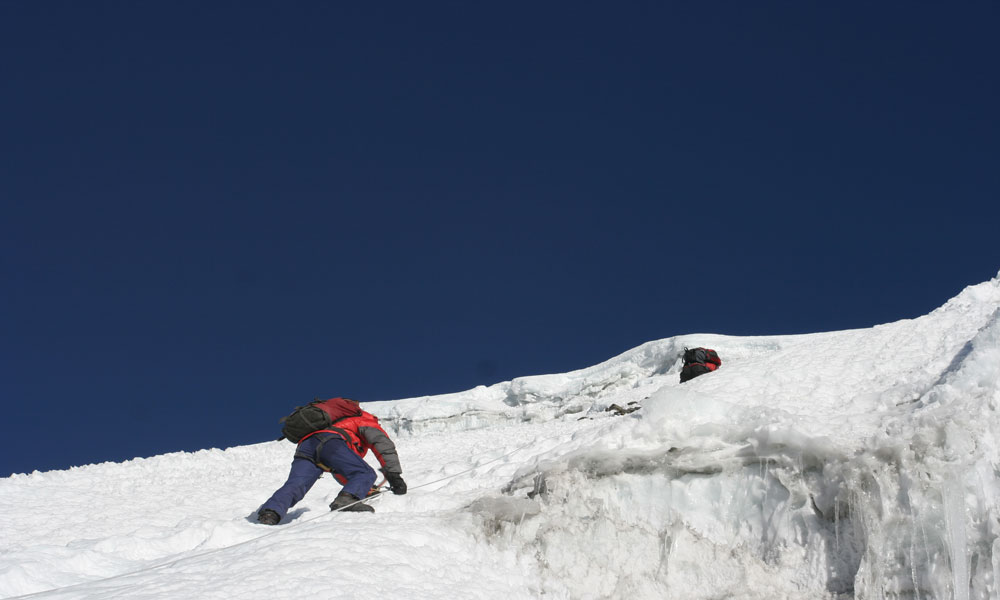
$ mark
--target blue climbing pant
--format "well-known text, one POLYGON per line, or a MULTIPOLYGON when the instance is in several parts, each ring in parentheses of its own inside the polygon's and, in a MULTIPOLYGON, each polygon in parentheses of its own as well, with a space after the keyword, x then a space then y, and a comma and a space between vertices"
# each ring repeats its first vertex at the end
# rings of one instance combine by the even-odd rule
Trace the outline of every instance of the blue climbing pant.
POLYGON ((360 457, 349 448, 344 440, 337 435, 320 433, 311 436, 298 445, 286 482, 262 505, 260 509, 269 509, 274 511, 283 519, 289 509, 302 499, 324 472, 315 462, 319 462, 329 468, 333 474, 341 476, 345 481, 343 489, 358 498, 364 498, 375 483, 377 476, 374 470, 360 457))

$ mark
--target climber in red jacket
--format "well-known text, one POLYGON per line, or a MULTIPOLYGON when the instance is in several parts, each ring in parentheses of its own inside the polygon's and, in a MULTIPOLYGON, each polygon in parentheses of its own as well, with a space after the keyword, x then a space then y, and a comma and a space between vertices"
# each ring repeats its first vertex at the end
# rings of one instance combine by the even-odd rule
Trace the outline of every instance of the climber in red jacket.
MULTIPOLYGON (((330 506, 331 510, 359 511, 374 512, 374 508, 362 502, 372 488, 377 477, 375 472, 363 459, 370 449, 377 459, 393 494, 405 494, 408 488, 401 476, 402 470, 394 444, 380 424, 377 417, 361 409, 356 401, 343 398, 335 398, 321 402, 314 402, 308 407, 321 409, 332 417, 330 424, 306 434, 289 437, 288 423, 283 431, 284 437, 298 442, 289 475, 285 483, 258 510, 258 522, 270 525, 279 524, 290 508, 300 501, 324 472, 330 472, 344 487, 330 506)), ((287 418, 291 422, 294 413, 287 418)))
POLYGON ((685 349, 683 357, 684 363, 680 375, 680 382, 683 383, 700 375, 714 371, 721 366, 721 359, 715 350, 700 347, 692 349, 685 349))

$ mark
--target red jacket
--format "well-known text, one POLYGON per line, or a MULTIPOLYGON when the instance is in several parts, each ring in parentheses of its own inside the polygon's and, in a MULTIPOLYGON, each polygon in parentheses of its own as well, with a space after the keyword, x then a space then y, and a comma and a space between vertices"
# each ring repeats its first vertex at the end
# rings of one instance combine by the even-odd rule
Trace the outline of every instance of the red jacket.
POLYGON ((300 444, 309 437, 320 433, 332 433, 342 438, 357 455, 364 458, 369 450, 373 452, 385 472, 401 474, 402 470, 394 444, 379 423, 378 418, 371 414, 362 410, 360 415, 341 418, 328 428, 316 431, 306 435, 299 440, 300 444))
POLYGON ((701 364, 708 368, 711 372, 715 370, 721 365, 721 359, 715 350, 705 348, 706 358, 705 363, 690 363, 693 364, 701 364))

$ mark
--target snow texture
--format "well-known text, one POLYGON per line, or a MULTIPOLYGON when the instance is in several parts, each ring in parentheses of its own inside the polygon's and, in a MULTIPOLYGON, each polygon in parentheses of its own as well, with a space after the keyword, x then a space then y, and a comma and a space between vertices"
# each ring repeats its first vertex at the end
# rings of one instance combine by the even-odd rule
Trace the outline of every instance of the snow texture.
POLYGON ((172 600, 182 598, 262 600, 337 597, 518 599, 522 598, 955 599, 1000 598, 1000 274, 997 279, 970 287, 929 315, 864 329, 791 336, 751 337, 688 335, 650 342, 596 366, 564 374, 526 377, 461 393, 366 404, 396 439, 411 493, 375 499, 376 514, 330 513, 328 505, 340 488, 328 475, 275 528, 255 524, 253 514, 286 475, 294 447, 284 441, 23 474, 0 480, 0 598, 172 600), (679 385, 680 354, 685 346, 712 346, 724 359, 720 370, 679 385), (611 405, 640 409, 621 416, 611 405))

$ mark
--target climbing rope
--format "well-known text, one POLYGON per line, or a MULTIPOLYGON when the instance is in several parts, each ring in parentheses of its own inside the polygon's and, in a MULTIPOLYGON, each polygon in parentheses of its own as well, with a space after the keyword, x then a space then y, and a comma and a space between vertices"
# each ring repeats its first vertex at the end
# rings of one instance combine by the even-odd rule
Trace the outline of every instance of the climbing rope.
MULTIPOLYGON (((185 560, 207 556, 221 551, 235 548, 272 536, 285 533, 292 528, 287 526, 240 542, 194 554, 181 556, 166 562, 107 577, 99 580, 92 580, 48 590, 11 597, 7 600, 22 600, 57 591, 67 590, 86 585, 106 582, 125 577, 166 568, 185 560)), ((520 446, 509 452, 488 461, 465 470, 430 482, 426 482, 408 489, 413 490, 419 489, 458 477, 508 457, 533 444, 536 440, 532 440, 520 446)), ((329 512, 338 512, 362 502, 366 502, 390 491, 382 489, 386 482, 385 478, 380 483, 372 487, 376 491, 357 501, 329 512)), ((323 517, 327 517, 329 513, 322 512, 316 516, 299 520, 290 525, 295 526, 313 521, 323 517)))
MULTIPOLYGON (((509 452, 484 463, 477 465, 463 471, 432 481, 423 483, 419 485, 410 487, 410 491, 422 488, 455 478, 503 459, 510 456, 523 449, 533 444, 535 440, 533 439, 525 444, 516 448, 509 452)), ((383 481, 375 486, 378 490, 368 494, 366 497, 332 511, 330 512, 337 512, 342 511, 356 504, 365 502, 390 491, 381 489, 385 484, 387 480, 383 479, 383 481)), ((326 512, 307 519, 300 520, 298 523, 305 523, 326 516, 326 512)))

